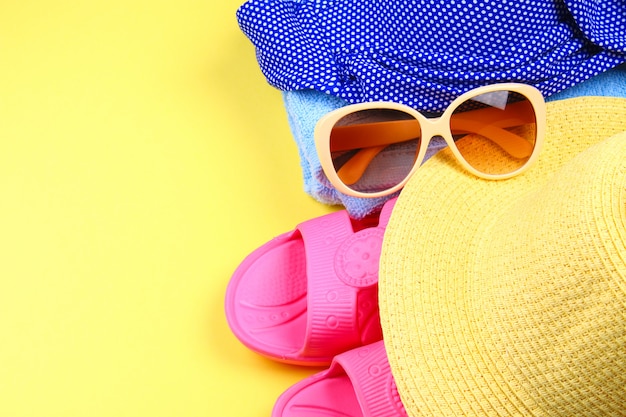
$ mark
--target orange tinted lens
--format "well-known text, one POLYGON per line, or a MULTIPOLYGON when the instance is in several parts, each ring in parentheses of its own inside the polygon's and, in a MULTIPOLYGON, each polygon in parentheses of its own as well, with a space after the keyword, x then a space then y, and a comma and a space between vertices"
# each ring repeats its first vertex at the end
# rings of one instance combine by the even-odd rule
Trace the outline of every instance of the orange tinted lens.
POLYGON ((407 177, 414 163, 420 143, 421 129, 418 121, 411 115, 402 111, 390 109, 367 109, 351 113, 338 120, 331 131, 330 140, 331 155, 336 172, 343 183, 353 190, 365 193, 373 193, 387 190, 397 185, 407 177))
POLYGON ((476 96, 462 103, 459 107, 455 109, 451 117, 450 126, 456 146, 464 159, 473 167, 483 173, 493 175, 507 174, 515 171, 525 165, 529 160, 535 148, 537 133, 535 111, 530 101, 523 95, 516 92, 503 90, 484 94, 476 96))

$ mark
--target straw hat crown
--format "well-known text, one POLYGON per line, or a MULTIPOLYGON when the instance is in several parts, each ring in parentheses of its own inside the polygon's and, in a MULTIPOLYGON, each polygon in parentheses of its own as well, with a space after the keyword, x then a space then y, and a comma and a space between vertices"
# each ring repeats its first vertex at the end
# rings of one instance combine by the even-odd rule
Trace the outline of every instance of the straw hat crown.
POLYGON ((493 182, 472 178, 459 171, 445 152, 429 160, 403 191, 395 207, 386 232, 381 259, 380 282, 381 317, 387 351, 401 398, 410 416, 623 416, 626 410, 626 99, 582 98, 548 104, 548 133, 539 163, 522 176, 507 181, 493 182))

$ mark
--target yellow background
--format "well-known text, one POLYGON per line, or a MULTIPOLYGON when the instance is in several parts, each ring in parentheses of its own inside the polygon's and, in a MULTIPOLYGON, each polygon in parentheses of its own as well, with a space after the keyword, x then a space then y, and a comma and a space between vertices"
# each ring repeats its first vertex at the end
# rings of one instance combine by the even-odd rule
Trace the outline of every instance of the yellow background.
POLYGON ((276 235, 292 229, 299 222, 333 211, 304 194, 296 145, 290 133, 280 93, 267 84, 258 67, 251 44, 239 29, 234 14, 241 1, 150 0, 68 1, 19 0, 0 5, 0 343, 0 417, 269 416, 276 397, 295 382, 320 369, 306 369, 274 363, 247 350, 230 334, 223 312, 224 291, 233 271, 247 254, 276 235))

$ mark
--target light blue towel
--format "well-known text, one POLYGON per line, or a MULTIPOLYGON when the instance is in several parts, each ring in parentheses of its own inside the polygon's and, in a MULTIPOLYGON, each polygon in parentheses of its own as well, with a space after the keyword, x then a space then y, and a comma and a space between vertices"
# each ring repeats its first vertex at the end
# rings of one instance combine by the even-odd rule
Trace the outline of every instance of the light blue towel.
MULTIPOLYGON (((291 131, 299 149, 305 191, 317 200, 326 204, 335 205, 343 205, 353 218, 362 218, 379 210, 386 201, 398 194, 379 198, 357 198, 338 193, 327 179, 322 170, 314 142, 314 129, 319 118, 328 112, 348 104, 346 100, 315 90, 282 91, 291 131)), ((547 101, 558 100, 580 96, 603 96, 626 97, 626 64, 623 64, 579 84, 561 91, 547 98, 547 101)), ((433 148, 432 143, 426 156, 425 161, 439 149, 433 148)))

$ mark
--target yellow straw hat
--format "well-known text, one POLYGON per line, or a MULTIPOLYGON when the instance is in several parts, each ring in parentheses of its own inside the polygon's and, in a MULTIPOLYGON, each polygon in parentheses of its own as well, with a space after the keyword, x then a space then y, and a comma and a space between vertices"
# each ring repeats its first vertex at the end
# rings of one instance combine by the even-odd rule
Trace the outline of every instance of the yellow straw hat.
POLYGON ((481 180, 463 172, 445 150, 429 160, 404 188, 396 204, 385 233, 379 276, 381 319, 390 365, 408 416, 626 416, 626 98, 584 97, 548 103, 546 141, 537 163, 523 175, 504 181, 481 180))

